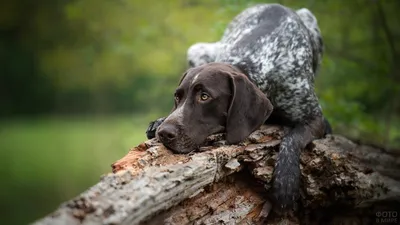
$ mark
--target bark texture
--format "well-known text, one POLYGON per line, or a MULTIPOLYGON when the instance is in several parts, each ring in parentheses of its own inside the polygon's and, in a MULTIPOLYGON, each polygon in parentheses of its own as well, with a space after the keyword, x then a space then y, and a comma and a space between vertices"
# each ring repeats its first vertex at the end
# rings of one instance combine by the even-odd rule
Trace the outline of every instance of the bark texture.
POLYGON ((100 182, 75 198, 62 204, 56 211, 34 223, 38 225, 45 224, 178 224, 344 224, 371 224, 378 223, 384 218, 392 224, 399 224, 400 202, 400 157, 375 147, 358 144, 338 135, 329 135, 325 138, 312 142, 301 154, 302 180, 302 190, 298 214, 284 219, 272 213, 267 197, 268 184, 271 178, 277 151, 285 129, 275 126, 264 126, 251 134, 247 140, 239 145, 225 145, 223 135, 214 135, 208 138, 206 145, 197 152, 184 155, 172 153, 154 139, 145 142, 130 150, 127 155, 112 164, 112 173, 103 176, 100 182))

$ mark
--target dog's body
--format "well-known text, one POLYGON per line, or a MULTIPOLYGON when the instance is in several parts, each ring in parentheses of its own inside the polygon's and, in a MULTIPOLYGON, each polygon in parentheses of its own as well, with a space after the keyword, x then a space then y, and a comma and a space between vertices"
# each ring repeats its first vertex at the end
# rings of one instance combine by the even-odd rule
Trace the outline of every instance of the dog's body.
POLYGON ((284 122, 299 122, 309 115, 322 114, 314 90, 314 78, 322 57, 322 39, 314 16, 306 9, 302 9, 295 12, 283 6, 274 4, 261 4, 247 9, 237 16, 228 26, 221 40, 214 43, 201 43, 191 46, 188 51, 188 61, 196 67, 211 62, 224 62, 238 67, 268 96, 274 106, 274 116, 284 117, 284 122), (308 27, 304 26, 308 21, 308 27))
POLYGON ((201 145, 208 135, 219 132, 226 132, 227 142, 234 144, 244 140, 252 132, 266 121, 282 124, 292 128, 285 136, 281 143, 273 178, 271 197, 278 211, 286 211, 294 208, 299 192, 300 172, 299 161, 300 151, 313 140, 324 136, 325 126, 321 108, 314 90, 314 79, 322 57, 323 48, 322 41, 315 17, 306 9, 295 11, 277 4, 262 4, 247 9, 237 16, 228 26, 221 40, 215 43, 199 43, 188 49, 188 62, 193 67, 184 74, 177 90, 174 111, 164 120, 159 120, 151 125, 148 132, 153 132, 158 125, 157 136, 164 145, 177 152, 188 152, 201 145))

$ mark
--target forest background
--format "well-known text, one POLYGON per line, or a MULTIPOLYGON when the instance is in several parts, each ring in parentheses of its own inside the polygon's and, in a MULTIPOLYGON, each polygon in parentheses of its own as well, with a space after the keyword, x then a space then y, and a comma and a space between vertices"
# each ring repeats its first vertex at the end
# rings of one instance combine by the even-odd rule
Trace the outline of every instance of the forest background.
POLYGON ((100 175, 110 171, 110 164, 122 156, 132 147, 145 140, 145 131, 149 121, 168 114, 173 104, 173 93, 181 75, 187 67, 186 51, 189 46, 197 42, 217 41, 232 18, 245 8, 256 3, 279 3, 295 9, 306 7, 312 11, 317 18, 325 43, 325 53, 321 69, 316 79, 316 88, 324 113, 333 126, 334 132, 352 138, 380 145, 390 149, 400 149, 400 0, 287 0, 265 1, 223 0, 172 0, 168 1, 152 0, 40 0, 34 1, 16 0, 0 2, 0 157, 2 181, 0 187, 1 222, 5 224, 26 224, 49 213, 62 202, 78 194, 99 180, 100 175))

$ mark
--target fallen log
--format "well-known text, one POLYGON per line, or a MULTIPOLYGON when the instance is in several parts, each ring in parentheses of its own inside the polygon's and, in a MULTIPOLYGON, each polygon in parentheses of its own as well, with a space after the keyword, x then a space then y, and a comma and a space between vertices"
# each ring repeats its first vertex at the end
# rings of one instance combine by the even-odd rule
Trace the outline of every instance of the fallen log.
POLYGON ((360 145, 338 135, 329 135, 323 139, 312 142, 301 154, 302 181, 302 190, 298 214, 282 221, 280 217, 270 212, 266 191, 271 178, 277 151, 285 129, 275 126, 263 126, 252 134, 247 140, 239 145, 226 145, 222 134, 210 136, 205 146, 189 154, 174 154, 154 139, 145 142, 130 150, 127 155, 112 164, 112 173, 104 176, 100 182, 75 198, 62 204, 57 210, 34 224, 180 224, 278 224, 283 222, 309 224, 358 224, 375 223, 382 220, 399 223, 398 215, 400 207, 400 157, 371 146, 360 145))

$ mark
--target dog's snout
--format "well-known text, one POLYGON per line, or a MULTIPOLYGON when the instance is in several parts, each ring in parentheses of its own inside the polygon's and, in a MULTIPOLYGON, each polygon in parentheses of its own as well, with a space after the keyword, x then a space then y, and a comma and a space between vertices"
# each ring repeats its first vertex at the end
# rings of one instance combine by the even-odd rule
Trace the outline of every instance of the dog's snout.
POLYGON ((162 142, 169 142, 175 139, 177 135, 177 130, 176 126, 174 126, 170 124, 163 124, 158 131, 158 135, 162 142))

